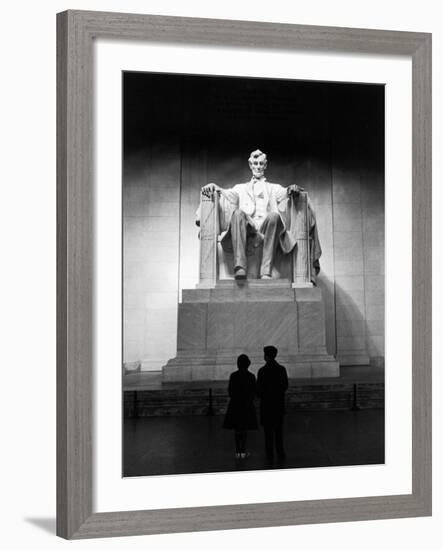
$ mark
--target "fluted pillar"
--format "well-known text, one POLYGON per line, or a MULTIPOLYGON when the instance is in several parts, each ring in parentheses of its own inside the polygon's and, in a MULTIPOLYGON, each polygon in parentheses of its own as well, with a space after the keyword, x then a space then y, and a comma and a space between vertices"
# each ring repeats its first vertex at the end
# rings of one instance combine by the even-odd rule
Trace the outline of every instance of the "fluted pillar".
POLYGON ((293 287, 296 288, 312 286, 310 268, 311 270, 309 233, 308 222, 308 194, 305 192, 300 192, 297 198, 293 198, 295 202, 296 218, 295 222, 296 226, 297 243, 293 253, 293 287))
POLYGON ((219 231, 218 210, 218 193, 214 192, 208 197, 202 194, 201 199, 200 226, 200 272, 198 288, 214 288, 218 277, 217 240, 219 231))

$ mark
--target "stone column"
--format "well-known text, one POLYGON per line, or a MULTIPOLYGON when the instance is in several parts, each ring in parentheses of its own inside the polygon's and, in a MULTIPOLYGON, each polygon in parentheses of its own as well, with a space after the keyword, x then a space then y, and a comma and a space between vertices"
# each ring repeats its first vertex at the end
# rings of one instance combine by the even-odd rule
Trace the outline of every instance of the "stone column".
POLYGON ((310 268, 310 248, 308 222, 308 196, 306 192, 300 192, 297 198, 292 198, 295 202, 296 218, 295 222, 296 226, 297 244, 293 253, 293 287, 296 288, 312 286, 310 268))
POLYGON ((218 209, 218 193, 216 192, 209 197, 201 194, 200 231, 200 272, 198 288, 214 288, 218 277, 217 242, 219 230, 218 209))

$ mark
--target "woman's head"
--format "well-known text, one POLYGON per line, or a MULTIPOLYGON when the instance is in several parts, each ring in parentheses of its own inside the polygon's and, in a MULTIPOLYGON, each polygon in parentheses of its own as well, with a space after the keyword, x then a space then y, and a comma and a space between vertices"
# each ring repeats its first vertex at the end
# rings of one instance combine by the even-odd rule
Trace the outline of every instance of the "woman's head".
POLYGON ((250 364, 251 364, 250 360, 248 356, 244 354, 241 354, 237 359, 237 365, 239 370, 247 370, 250 364))

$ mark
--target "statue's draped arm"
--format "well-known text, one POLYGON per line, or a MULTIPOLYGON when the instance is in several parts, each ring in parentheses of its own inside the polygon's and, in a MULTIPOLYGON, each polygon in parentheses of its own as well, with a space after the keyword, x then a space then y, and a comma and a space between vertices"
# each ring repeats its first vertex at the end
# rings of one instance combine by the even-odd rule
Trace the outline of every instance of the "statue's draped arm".
MULTIPOLYGON (((232 213, 238 206, 239 202, 239 195, 236 189, 236 185, 232 188, 226 189, 218 188, 219 198, 218 205, 219 203, 219 211, 220 229, 222 232, 226 230, 229 224, 232 213)), ((197 226, 200 226, 201 210, 201 205, 200 203, 195 215, 195 222, 197 226)))
MULTIPOLYGON (((284 253, 291 253, 296 245, 299 236, 297 233, 298 224, 296 222, 297 210, 296 205, 297 197, 292 194, 287 203, 287 207, 285 211, 281 213, 281 217, 284 228, 280 236, 280 245, 284 253)), ((322 253, 318 232, 315 213, 308 196, 308 217, 307 221, 308 225, 310 249, 311 275, 311 281, 315 284, 317 275, 320 271, 320 264, 319 260, 322 253)))

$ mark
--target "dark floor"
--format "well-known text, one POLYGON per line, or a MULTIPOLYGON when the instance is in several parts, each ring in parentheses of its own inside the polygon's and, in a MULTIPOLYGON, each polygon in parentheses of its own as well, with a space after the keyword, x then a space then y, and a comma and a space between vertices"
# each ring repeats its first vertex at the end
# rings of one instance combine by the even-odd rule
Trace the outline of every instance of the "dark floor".
MULTIPOLYGON (((223 416, 187 416, 183 417, 166 417, 128 418, 124 420, 124 476, 134 476, 218 472, 268 469, 264 454, 262 430, 249 432, 247 446, 251 456, 240 464, 234 457, 233 431, 222 429, 223 416)), ((284 464, 275 464, 273 468, 296 468, 374 464, 384 463, 384 409, 354 411, 324 411, 294 412, 286 415, 284 433, 287 458, 284 464)))

